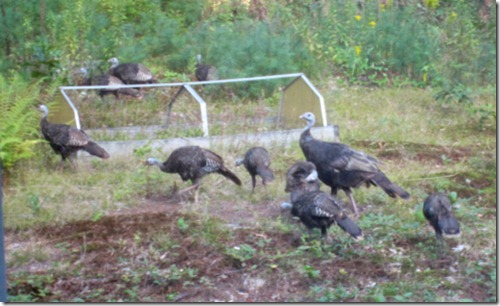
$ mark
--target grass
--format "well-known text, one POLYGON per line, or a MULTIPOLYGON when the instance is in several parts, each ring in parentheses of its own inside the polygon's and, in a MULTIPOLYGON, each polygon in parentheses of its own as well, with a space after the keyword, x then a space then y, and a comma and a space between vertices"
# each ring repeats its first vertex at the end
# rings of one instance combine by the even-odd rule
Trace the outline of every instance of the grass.
MULTIPOLYGON (((175 200, 170 197, 174 184, 180 189, 189 186, 176 175, 169 175, 143 164, 146 154, 165 158, 169 152, 150 152, 146 147, 132 155, 105 160, 80 159, 78 173, 70 169, 56 170, 59 159, 51 153, 47 145, 40 144, 39 155, 18 165, 6 185, 4 198, 9 294, 11 301, 65 302, 148 301, 254 301, 351 302, 496 301, 496 156, 496 130, 491 122, 479 122, 458 104, 442 105, 433 100, 431 91, 416 89, 381 89, 347 88, 331 91, 326 87, 319 90, 325 94, 329 123, 339 124, 341 141, 383 160, 382 171, 413 195, 410 201, 388 198, 380 188, 360 188, 353 191, 356 200, 363 211, 358 223, 365 233, 365 240, 356 243, 334 225, 329 232, 334 244, 326 245, 319 243, 319 232, 308 233, 302 225, 280 210, 279 204, 289 198, 284 189, 284 177, 287 169, 295 161, 303 158, 298 143, 288 147, 273 146, 269 149, 276 180, 265 189, 259 184, 252 195, 250 177, 243 167, 234 168, 234 160, 245 152, 241 147, 211 148, 223 156, 227 165, 244 181, 241 188, 216 175, 205 177, 197 203, 189 195, 175 200), (447 242, 440 253, 432 230, 419 212, 426 195, 439 190, 458 193, 454 209, 463 229, 460 240, 447 242), (463 245, 463 251, 453 252, 452 247, 463 245)), ((267 116, 266 100, 236 104, 217 102, 209 111, 211 118, 220 118, 220 133, 237 133, 250 127, 246 120, 253 114, 267 116)), ((128 100, 123 114, 139 106, 128 100)), ((491 96, 485 95, 478 103, 489 103, 491 96)), ((348 204, 347 197, 340 191, 339 198, 348 204)))

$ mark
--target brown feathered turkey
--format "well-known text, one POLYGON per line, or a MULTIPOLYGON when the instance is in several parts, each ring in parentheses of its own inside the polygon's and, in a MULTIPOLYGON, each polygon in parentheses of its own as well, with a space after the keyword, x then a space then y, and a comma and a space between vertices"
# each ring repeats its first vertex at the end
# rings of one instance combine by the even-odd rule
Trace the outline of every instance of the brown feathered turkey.
POLYGON ((404 199, 408 199, 410 195, 400 187, 389 180, 385 174, 378 167, 378 160, 360 151, 355 150, 344 144, 317 140, 311 134, 310 130, 315 124, 315 115, 308 111, 299 117, 308 122, 300 137, 300 146, 306 159, 315 164, 319 175, 319 179, 325 184, 331 187, 331 195, 337 195, 337 189, 341 189, 346 193, 349 198, 356 216, 360 215, 359 214, 351 189, 359 187, 364 184, 367 186, 373 185, 381 187, 390 197, 394 197, 398 196, 404 199))
POLYGON ((128 95, 137 98, 143 98, 138 90, 131 88, 117 88, 112 86, 126 85, 120 79, 112 75, 108 74, 103 74, 91 77, 88 76, 88 72, 86 68, 81 68, 80 71, 82 75, 82 82, 78 85, 83 86, 110 86, 110 88, 98 89, 98 95, 102 98, 106 95, 113 94, 117 99, 119 94, 128 95))
POLYGON ((107 61, 111 63, 111 67, 107 73, 118 78, 126 84, 149 84, 158 82, 154 77, 151 71, 147 67, 142 64, 138 63, 119 63, 119 61, 115 56, 107 61))
POLYGON ((214 66, 206 64, 201 64, 202 58, 201 54, 198 54, 196 58, 195 76, 198 81, 207 81, 218 80, 218 72, 217 70, 214 66))
POLYGON ((41 127, 41 131, 44 137, 49 143, 55 153, 60 155, 62 159, 61 162, 61 166, 63 166, 65 160, 69 159, 74 168, 78 168, 70 156, 73 154, 82 149, 92 155, 105 159, 109 158, 109 154, 104 149, 94 142, 91 139, 82 129, 78 129, 75 127, 64 124, 55 124, 48 122, 47 118, 48 116, 48 109, 46 105, 41 105, 40 108, 44 114, 40 123, 41 127))
POLYGON ((239 167, 242 163, 246 169, 249 173, 251 177, 252 181, 252 192, 254 191, 256 184, 256 176, 259 175, 262 179, 262 183, 265 187, 267 185, 265 184, 274 180, 274 174, 270 166, 271 162, 268 151, 262 147, 251 147, 245 154, 244 158, 240 158, 235 161, 235 165, 239 167))
POLYGON ((290 197, 291 205, 287 203, 282 204, 282 208, 291 208, 291 214, 298 217, 305 226, 310 229, 315 228, 320 228, 322 239, 326 241, 327 235, 327 230, 332 224, 336 224, 356 240, 363 240, 363 235, 361 229, 345 213, 339 200, 328 194, 319 190, 319 186, 318 173, 313 163, 309 162, 297 162, 288 169, 286 177, 286 186, 285 191, 290 193, 290 197))
POLYGON ((184 182, 185 181, 190 180, 194 186, 198 184, 203 177, 211 173, 218 173, 229 179, 237 185, 241 185, 241 181, 234 173, 224 166, 224 162, 222 157, 214 152, 197 146, 185 146, 174 150, 169 156, 166 161, 162 162, 155 158, 151 157, 146 160, 148 165, 155 165, 159 167, 161 171, 168 173, 178 173, 184 182))

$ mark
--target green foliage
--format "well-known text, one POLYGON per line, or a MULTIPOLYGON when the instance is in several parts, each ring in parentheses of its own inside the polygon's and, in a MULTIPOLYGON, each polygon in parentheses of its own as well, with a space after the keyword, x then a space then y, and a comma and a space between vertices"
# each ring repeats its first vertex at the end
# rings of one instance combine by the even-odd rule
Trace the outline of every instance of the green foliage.
MULTIPOLYGON (((417 1, 379 3, 372 0, 362 4, 343 0, 295 2, 291 4, 283 1, 263 2, 265 14, 258 19, 251 4, 236 1, 200 2, 176 0, 172 1, 123 0, 83 1, 44 0, 19 2, 12 0, 0 2, 0 7, 5 13, 0 36, 3 46, 0 50, 0 74, 12 68, 24 67, 23 74, 34 78, 63 79, 70 83, 73 70, 83 65, 103 71, 109 68, 105 60, 114 55, 124 61, 141 61, 151 66, 154 73, 164 74, 168 71, 186 75, 193 74, 194 55, 201 53, 207 62, 219 67, 221 78, 238 77, 302 71, 313 77, 334 73, 344 75, 349 81, 380 85, 405 82, 420 86, 442 86, 446 80, 472 86, 494 82, 496 75, 496 13, 493 4, 488 12, 484 3, 464 0, 452 1, 426 1, 423 6, 417 1)), ((256 85, 236 86, 233 91, 253 97, 267 95, 280 84, 265 85, 262 93, 256 85)))
POLYGON ((335 284, 332 289, 329 281, 327 281, 325 285, 319 285, 311 286, 310 293, 316 302, 327 303, 338 302, 342 302, 355 297, 357 293, 357 289, 351 291, 347 288, 340 284, 335 284))
POLYGON ((134 148, 133 153, 135 157, 142 158, 146 157, 146 156, 151 154, 152 151, 152 147, 149 145, 145 145, 141 147, 134 148))
POLYGON ((185 218, 179 218, 177 221, 177 227, 178 227, 180 231, 184 232, 189 228, 189 224, 183 219, 185 218))
POLYGON ((253 258, 256 253, 256 250, 251 246, 247 244, 242 244, 232 247, 227 247, 225 251, 226 255, 227 255, 231 258, 237 261, 238 265, 244 266, 246 261, 247 261, 253 258))
POLYGON ((35 302, 45 298, 51 294, 51 292, 48 288, 48 285, 52 284, 54 281, 53 275, 49 274, 43 275, 30 273, 30 274, 23 275, 18 279, 20 280, 9 283, 9 288, 7 289, 8 297, 8 302, 35 302))
MULTIPOLYGON (((216 25, 205 23, 190 33, 189 41, 185 46, 181 53, 190 55, 193 61, 197 53, 203 54, 203 62, 215 66, 218 70, 219 78, 235 78, 290 73, 303 71, 310 74, 315 74, 314 70, 306 68, 313 65, 314 61, 304 45, 301 38, 290 29, 280 28, 274 28, 264 23, 257 23, 244 20, 228 24, 216 25), (245 33, 244 37, 240 33, 245 33)), ((227 85, 239 98, 270 96, 278 85, 284 85, 283 81, 240 83, 227 85)))
POLYGON ((2 116, 0 123, 0 158, 6 171, 9 171, 17 161, 29 158, 34 155, 34 145, 39 142, 38 137, 38 132, 40 113, 36 111, 35 107, 39 88, 38 84, 27 84, 19 75, 15 75, 9 79, 0 76, 0 112, 2 116))
POLYGON ((438 92, 435 93, 434 98, 439 101, 443 101, 447 103, 453 102, 466 103, 471 103, 471 97, 470 99, 471 90, 462 84, 458 83, 450 84, 449 82, 445 82, 445 84, 439 88, 438 92))
POLYGON ((314 279, 319 277, 320 275, 320 270, 318 270, 313 267, 309 265, 306 265, 302 267, 302 272, 309 278, 314 279))
POLYGON ((40 199, 39 200, 39 195, 34 194, 30 194, 29 196, 28 194, 28 205, 32 211, 34 215, 36 215, 40 212, 41 208, 40 199))

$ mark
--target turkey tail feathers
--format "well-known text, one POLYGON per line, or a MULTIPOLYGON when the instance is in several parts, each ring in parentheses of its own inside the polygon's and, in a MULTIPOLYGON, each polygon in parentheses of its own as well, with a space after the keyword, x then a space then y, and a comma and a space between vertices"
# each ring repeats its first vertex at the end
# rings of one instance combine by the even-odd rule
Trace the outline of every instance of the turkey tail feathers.
POLYGON ((340 227, 346 232, 350 234, 355 240, 363 240, 363 236, 362 231, 353 221, 346 216, 342 217, 340 217, 335 219, 335 220, 339 226, 340 227))
POLYGON ((260 169, 258 170, 258 174, 262 177, 264 181, 269 182, 273 181, 274 179, 274 175, 272 170, 268 168, 264 168, 266 169, 260 169))
POLYGON ((110 156, 107 151, 106 151, 101 147, 97 144, 95 142, 89 141, 87 145, 83 147, 84 150, 90 154, 101 158, 106 159, 110 157, 110 156))
POLYGON ((403 199, 408 199, 410 196, 410 194, 397 185, 390 181, 382 172, 378 172, 372 179, 373 182, 377 185, 381 187, 389 196, 394 198, 397 196, 401 197, 403 199))
POLYGON ((227 178, 231 180, 236 184, 240 186, 242 184, 240 179, 232 172, 228 169, 222 166, 219 170, 218 172, 227 178))

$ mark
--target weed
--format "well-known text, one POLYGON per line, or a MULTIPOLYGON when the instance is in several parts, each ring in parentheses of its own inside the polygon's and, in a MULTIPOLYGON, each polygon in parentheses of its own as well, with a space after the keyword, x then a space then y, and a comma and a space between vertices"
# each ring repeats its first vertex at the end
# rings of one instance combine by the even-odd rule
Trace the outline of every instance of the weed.
POLYGON ((235 260, 235 264, 238 266, 244 267, 246 264, 246 262, 252 259, 256 253, 256 250, 251 246, 247 244, 242 244, 235 246, 226 248, 225 253, 227 255, 234 260, 235 260))
POLYGON ((177 221, 177 227, 178 227, 180 231, 184 232, 189 228, 189 224, 183 219, 185 218, 179 218, 177 221))
POLYGON ((141 158, 143 158, 148 155, 151 154, 152 150, 151 146, 149 145, 144 145, 144 146, 136 148, 134 148, 133 152, 134 156, 141 158))
POLYGON ((313 267, 309 265, 306 265, 302 267, 302 273, 306 275, 307 277, 311 279, 315 279, 319 277, 320 275, 320 270, 318 270, 313 267))
POLYGON ((31 210, 32 210, 34 215, 38 215, 41 209, 40 198, 39 200, 39 195, 35 194, 29 194, 28 197, 28 205, 31 210))
POLYGON ((9 297, 9 301, 14 302, 27 302, 46 301, 46 298, 53 293, 48 289, 49 285, 54 282, 53 276, 50 274, 45 275, 33 274, 26 274, 28 275, 23 275, 22 280, 18 281, 11 282, 7 291, 9 297))
POLYGON ((328 288, 330 285, 327 286, 318 286, 314 291, 316 292, 315 297, 316 295, 315 301, 323 303, 340 302, 344 302, 349 300, 353 298, 357 295, 357 289, 352 290, 352 292, 348 289, 341 285, 334 288, 328 288))

